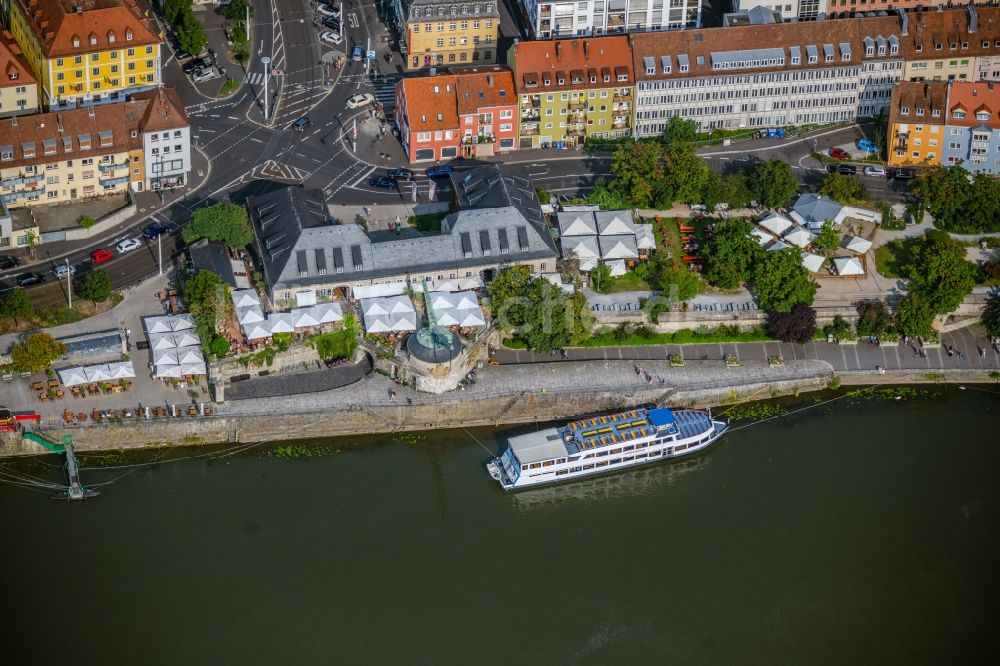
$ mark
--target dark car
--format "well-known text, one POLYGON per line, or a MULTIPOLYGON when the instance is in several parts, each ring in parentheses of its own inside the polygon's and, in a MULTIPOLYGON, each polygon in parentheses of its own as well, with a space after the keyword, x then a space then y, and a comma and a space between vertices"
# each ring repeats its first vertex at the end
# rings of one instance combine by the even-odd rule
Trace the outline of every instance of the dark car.
POLYGON ((415 177, 415 171, 405 168, 392 168, 387 170, 387 176, 391 178, 407 180, 413 180, 415 177))
POLYGON ((322 20, 322 25, 327 28, 335 31, 340 32, 342 24, 340 19, 329 17, 322 20))
POLYGON ((6 255, 0 255, 0 270, 4 270, 12 268, 20 265, 20 261, 17 257, 6 255))
POLYGON ((395 178, 387 177, 376 177, 378 176, 369 178, 368 183, 370 187, 379 187, 389 189, 396 189, 398 182, 395 178))
POLYGON ((853 175, 857 173, 857 169, 855 166, 847 164, 838 164, 837 167, 837 172, 844 174, 853 175))
POLYGON ((426 171, 427 177, 431 178, 446 177, 453 173, 453 167, 446 165, 437 166, 429 167, 426 171))
POLYGON ((28 272, 17 276, 16 280, 17 286, 22 287, 29 286, 35 284, 40 283, 45 281, 45 277, 43 274, 36 272, 28 272))
POLYGON ((911 171, 903 169, 898 169, 892 174, 892 178, 899 180, 909 180, 915 178, 915 174, 911 171))
POLYGON ((838 168, 839 165, 835 164, 827 164, 826 167, 826 171, 830 173, 834 173, 837 172, 838 168))
POLYGON ((202 58, 193 59, 189 62, 183 65, 183 70, 186 74, 190 74, 198 70, 212 67, 214 63, 212 59, 208 57, 200 57, 202 58))
POLYGON ((165 234, 169 232, 170 226, 163 222, 154 222, 146 227, 143 231, 143 235, 148 239, 154 239, 161 234, 165 234))
POLYGON ((292 123, 292 129, 299 131, 303 131, 307 128, 312 125, 311 119, 307 117, 301 117, 292 123))
POLYGON ((184 63, 188 61, 192 58, 191 54, 183 51, 175 51, 175 59, 180 63, 184 63))

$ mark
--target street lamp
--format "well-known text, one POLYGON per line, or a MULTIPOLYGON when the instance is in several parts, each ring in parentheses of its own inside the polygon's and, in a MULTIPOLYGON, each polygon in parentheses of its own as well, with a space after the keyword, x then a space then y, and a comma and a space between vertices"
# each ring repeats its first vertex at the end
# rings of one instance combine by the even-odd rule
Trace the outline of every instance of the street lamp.
POLYGON ((72 289, 70 265, 67 257, 65 260, 67 280, 68 305, 71 310, 72 308, 72 289))
POLYGON ((270 57, 265 56, 260 59, 264 69, 264 118, 266 122, 268 120, 269 112, 268 85, 268 81, 270 73, 269 64, 271 61, 270 57))

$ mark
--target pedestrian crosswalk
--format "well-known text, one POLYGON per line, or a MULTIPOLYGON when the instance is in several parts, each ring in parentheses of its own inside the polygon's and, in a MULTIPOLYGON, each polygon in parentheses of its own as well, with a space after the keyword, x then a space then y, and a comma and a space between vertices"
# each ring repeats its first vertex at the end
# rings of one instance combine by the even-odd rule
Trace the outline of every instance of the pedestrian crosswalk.
POLYGON ((384 77, 380 76, 374 86, 374 94, 376 101, 382 105, 384 114, 390 118, 395 106, 395 86, 402 77, 398 73, 384 77))
POLYGON ((251 72, 245 79, 253 86, 257 86, 262 84, 264 76, 262 72, 251 72))

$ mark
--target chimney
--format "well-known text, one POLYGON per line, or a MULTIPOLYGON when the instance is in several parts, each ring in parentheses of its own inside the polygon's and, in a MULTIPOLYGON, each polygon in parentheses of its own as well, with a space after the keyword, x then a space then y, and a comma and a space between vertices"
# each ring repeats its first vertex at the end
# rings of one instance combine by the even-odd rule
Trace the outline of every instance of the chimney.
POLYGON ((487 79, 487 86, 491 88, 493 87, 494 81, 493 76, 488 74, 487 79))
POLYGON ((88 114, 90 118, 94 118, 95 116, 94 109, 93 105, 92 105, 88 107, 88 114))
POLYGON ((561 59, 561 43, 560 41, 556 41, 555 45, 555 49, 556 55, 557 60, 561 59))
POLYGON ((63 133, 64 129, 63 130, 62 119, 62 114, 57 112, 56 116, 56 120, 58 131, 59 133, 63 133))
POLYGON ((583 42, 583 47, 584 55, 585 59, 589 59, 589 41, 585 40, 583 42))

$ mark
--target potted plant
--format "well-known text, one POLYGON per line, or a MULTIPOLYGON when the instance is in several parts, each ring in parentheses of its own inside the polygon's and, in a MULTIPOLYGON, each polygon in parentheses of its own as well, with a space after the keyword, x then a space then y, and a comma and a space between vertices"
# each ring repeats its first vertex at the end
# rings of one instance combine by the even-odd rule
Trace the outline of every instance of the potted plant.
POLYGON ((740 367, 740 360, 736 355, 732 354, 725 354, 724 359, 726 367, 740 367))
POLYGON ((771 366, 783 366, 783 360, 780 356, 776 355, 769 355, 768 358, 768 364, 771 366))
POLYGON ((684 367, 684 359, 682 355, 676 354, 669 354, 669 361, 670 367, 684 367))

